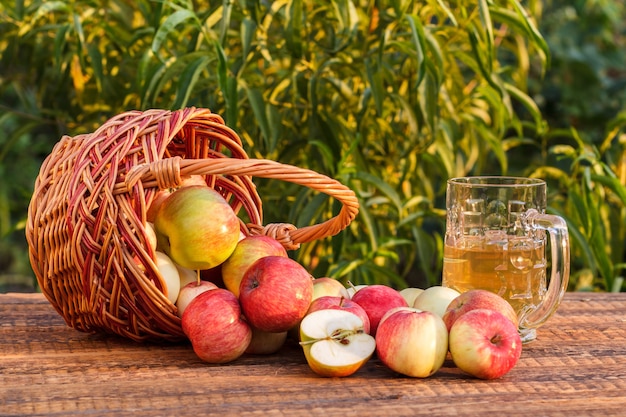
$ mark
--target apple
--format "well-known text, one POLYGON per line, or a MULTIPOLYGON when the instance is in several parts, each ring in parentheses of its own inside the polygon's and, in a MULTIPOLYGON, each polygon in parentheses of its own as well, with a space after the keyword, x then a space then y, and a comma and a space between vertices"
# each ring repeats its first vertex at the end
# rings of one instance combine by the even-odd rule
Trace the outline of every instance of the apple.
POLYGON ((146 235, 148 240, 148 242, 153 251, 157 251, 157 241, 156 232, 155 232, 153 223, 149 222, 147 222, 145 226, 146 235))
POLYGON ((178 297, 176 301, 177 311, 177 315, 182 318, 184 311, 192 300, 201 293, 218 288, 215 284, 207 281, 194 281, 187 284, 181 288, 178 297))
POLYGON ((195 297, 186 308, 182 316, 181 321, 183 331, 190 341, 194 351, 199 358, 208 363, 219 364, 233 361, 241 356, 249 346, 252 336, 252 331, 242 314, 237 297, 226 289, 218 288, 203 292, 195 297))
POLYGON ((498 311, 486 309, 475 309, 464 314, 457 319, 452 326, 449 333, 449 351, 454 364, 463 371, 475 377, 482 379, 495 379, 504 376, 515 366, 521 356, 522 342, 517 327, 508 318, 498 311))
POLYGON ((518 318, 516 312, 509 302, 497 294, 487 290, 479 289, 475 289, 464 292, 451 301, 443 317, 443 319, 449 331, 456 320, 461 316, 469 311, 482 308, 498 311, 506 317, 517 327, 518 325, 518 318))
POLYGON ((369 334, 370 332, 370 320, 365 310, 358 304, 349 298, 338 296, 322 296, 312 301, 306 314, 309 314, 315 311, 326 309, 337 309, 349 311, 360 317, 363 322, 364 331, 369 334))
POLYGON ((423 378, 431 376, 441 368, 446 358, 448 351, 448 332, 441 317, 429 311, 423 311, 410 307, 398 307, 391 310, 381 319, 376 335, 376 353, 381 362, 393 371, 407 376, 423 378))
POLYGON ((388 286, 380 284, 373 284, 362 288, 355 292, 351 299, 362 307, 366 312, 370 321, 370 335, 375 336, 379 322, 385 313, 395 307, 409 307, 405 299, 398 291, 388 286))
POLYGON ((180 284, 181 288, 190 283, 198 283, 201 279, 199 276, 199 271, 195 271, 191 269, 183 267, 179 265, 176 265, 179 273, 180 279, 180 284))
POLYGON ((306 313, 312 300, 313 286, 312 278, 308 271, 300 264, 291 258, 280 256, 266 256, 255 261, 246 271, 242 279, 240 286, 239 298, 243 312, 253 327, 270 332, 280 332, 287 331, 299 323, 306 313))
POLYGON ((413 307, 420 310, 433 312, 440 317, 444 315, 448 306, 452 300, 460 295, 460 293, 452 288, 440 286, 433 286, 426 289, 420 294, 416 298, 414 302, 413 307))
POLYGON ((268 332, 257 329, 253 327, 252 330, 252 339, 245 353, 250 354, 263 355, 267 355, 275 353, 283 346, 287 338, 288 332, 268 332))
POLYGON ((240 221, 229 204, 218 192, 207 186, 193 185, 178 189, 163 202, 156 216, 154 223, 159 249, 165 252, 178 265, 195 270, 209 269, 217 266, 224 262, 234 251, 240 236, 240 221))
POLYGON ((164 285, 164 294, 173 305, 179 296, 180 286, 180 277, 176 266, 169 256, 164 253, 157 251, 155 254, 155 263, 163 281, 164 285))
POLYGON ((158 191, 155 196, 150 203, 146 213, 147 221, 150 222, 154 222, 155 217, 163 202, 174 192, 179 188, 188 186, 192 185, 196 185, 207 186, 206 182, 203 176, 199 175, 191 175, 183 178, 182 181, 181 186, 176 188, 169 188, 158 191))
POLYGON ((313 279, 313 300, 323 296, 337 296, 346 298, 350 298, 347 288, 340 282, 335 279, 328 277, 321 277, 313 279))
POLYGON ((413 306, 414 302, 418 295, 422 293, 424 289, 413 287, 410 287, 400 290, 400 294, 404 297, 407 302, 408 306, 413 306))
POLYGON ((376 348, 375 338, 364 331, 363 322, 360 317, 347 310, 323 309, 311 313, 304 317, 300 325, 300 344, 303 349, 305 357, 310 368, 320 376, 329 377, 343 377, 351 375, 360 369, 372 356, 376 348))
POLYGON ((349 285, 347 287, 348 295, 351 297, 358 291, 363 288, 367 287, 369 285, 364 284, 356 285, 356 286, 351 283, 349 283, 349 285))
POLYGON ((288 255, 285 248, 275 239, 271 237, 263 235, 256 236, 248 236, 239 241, 233 253, 226 259, 222 265, 221 274, 225 287, 239 297, 239 289, 242 278, 247 269, 257 260, 266 256, 280 256, 287 257, 288 255))

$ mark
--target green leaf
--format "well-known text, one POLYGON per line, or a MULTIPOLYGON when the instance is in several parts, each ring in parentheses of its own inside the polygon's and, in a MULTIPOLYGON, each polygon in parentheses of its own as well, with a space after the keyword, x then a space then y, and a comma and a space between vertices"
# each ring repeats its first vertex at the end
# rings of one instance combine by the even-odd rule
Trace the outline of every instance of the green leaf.
POLYGON ((364 172, 358 172, 354 174, 353 178, 363 181, 372 185, 384 195, 392 203, 393 207, 398 213, 402 213, 402 202, 399 195, 396 192, 390 185, 380 178, 374 175, 364 172))
POLYGON ((178 86, 175 100, 171 107, 174 109, 180 109, 186 107, 188 101, 201 74, 206 68, 211 60, 208 56, 200 56, 189 63, 180 75, 178 79, 178 86))
POLYGON ((182 23, 190 20, 197 25, 200 25, 197 17, 193 11, 183 9, 175 12, 167 17, 165 21, 159 26, 155 34, 151 47, 152 50, 155 55, 160 57, 160 50, 162 45, 170 34, 171 34, 175 31, 177 26, 182 23))
POLYGON ((32 18, 27 23, 23 24, 19 27, 18 33, 18 37, 27 36, 33 29, 37 23, 39 19, 49 16, 57 12, 69 13, 71 10, 66 1, 43 1, 33 14, 32 18))
POLYGON ((287 6, 286 18, 285 39, 288 51, 289 50, 293 58, 298 58, 302 56, 303 52, 302 26, 303 20, 302 0, 289 0, 287 6))
POLYGON ((426 41, 426 37, 424 33, 424 29, 418 17, 414 15, 407 15, 407 19, 409 22, 411 29, 413 45, 415 49, 418 66, 416 86, 420 85, 425 75, 426 55, 425 57, 426 41))
POLYGON ((478 0, 478 6, 479 14, 482 28, 485 30, 485 40, 486 45, 484 49, 487 55, 485 59, 487 68, 486 70, 489 74, 493 72, 494 52, 494 42, 493 25, 491 19, 490 13, 487 0, 478 0))
POLYGON ((268 114, 264 97, 262 91, 258 88, 245 88, 248 100, 255 116, 255 119, 259 126, 262 136, 265 140, 266 146, 272 151, 272 147, 270 143, 272 136, 270 125, 267 114, 268 114))

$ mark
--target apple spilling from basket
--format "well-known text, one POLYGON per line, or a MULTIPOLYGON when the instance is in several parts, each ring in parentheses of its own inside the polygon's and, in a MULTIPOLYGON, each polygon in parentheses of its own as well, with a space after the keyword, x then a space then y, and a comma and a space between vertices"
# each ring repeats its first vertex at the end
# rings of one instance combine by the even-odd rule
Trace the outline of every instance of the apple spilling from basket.
POLYGON ((178 190, 162 190, 149 207, 146 231, 155 254, 155 263, 163 279, 164 293, 177 307, 183 330, 199 358, 212 364, 231 362, 244 354, 275 354, 289 338, 297 340, 312 371, 322 376, 339 377, 352 375, 375 356, 394 373, 423 378, 435 374, 449 357, 461 371, 482 379, 499 378, 512 370, 521 355, 522 344, 517 329, 517 317, 511 305, 498 295, 487 291, 473 290, 461 294, 450 288, 436 286, 425 289, 409 288, 400 291, 384 285, 345 286, 329 276, 314 278, 302 265, 290 258, 280 242, 268 236, 246 236, 241 233, 240 221, 226 200, 199 177, 192 176, 178 190))

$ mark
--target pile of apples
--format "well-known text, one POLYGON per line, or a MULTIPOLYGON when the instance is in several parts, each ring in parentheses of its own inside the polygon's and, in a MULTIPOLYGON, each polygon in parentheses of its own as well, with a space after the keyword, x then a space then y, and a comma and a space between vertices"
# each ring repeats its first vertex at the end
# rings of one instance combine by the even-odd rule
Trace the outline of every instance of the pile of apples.
POLYGON ((407 376, 424 378, 435 374, 449 357, 459 369, 478 378, 491 379, 502 377, 514 367, 520 357, 522 348, 516 313, 508 302, 496 294, 481 290, 473 290, 461 294, 451 288, 436 286, 425 289, 409 288, 400 291, 385 285, 346 286, 329 277, 314 278, 301 264, 290 258, 282 245, 273 238, 265 236, 246 236, 241 233, 240 221, 230 206, 219 193, 207 186, 202 177, 192 177, 177 190, 162 191, 149 208, 146 229, 150 232, 156 263, 164 281, 164 293, 177 307, 183 330, 198 357, 204 361, 215 364, 232 362, 244 354, 270 354, 278 352, 288 339, 296 339, 312 371, 324 377, 345 377, 353 374, 375 356, 393 372, 407 376))

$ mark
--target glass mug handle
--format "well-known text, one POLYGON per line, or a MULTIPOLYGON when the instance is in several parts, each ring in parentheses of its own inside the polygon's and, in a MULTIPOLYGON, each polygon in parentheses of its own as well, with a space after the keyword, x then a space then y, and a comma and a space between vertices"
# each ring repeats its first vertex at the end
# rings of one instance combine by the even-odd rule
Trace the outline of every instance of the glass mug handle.
POLYGON ((568 229, 565 221, 561 216, 543 214, 534 209, 529 209, 526 218, 530 228, 546 230, 549 234, 551 247, 551 261, 552 265, 549 284, 544 298, 536 309, 523 313, 519 319, 519 326, 523 340, 525 332, 529 339, 534 339, 536 328, 545 322, 557 309, 567 289, 570 272, 570 250, 568 229))

